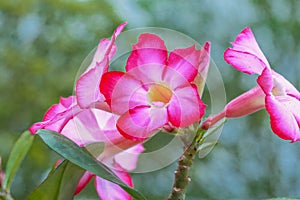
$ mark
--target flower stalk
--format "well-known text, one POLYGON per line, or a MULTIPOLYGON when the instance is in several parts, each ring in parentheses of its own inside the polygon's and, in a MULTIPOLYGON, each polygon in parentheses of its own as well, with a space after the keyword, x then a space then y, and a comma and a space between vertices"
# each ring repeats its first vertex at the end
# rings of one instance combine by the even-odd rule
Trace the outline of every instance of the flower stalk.
POLYGON ((178 162, 178 166, 176 170, 175 171, 175 178, 171 192, 167 199, 168 200, 183 200, 185 199, 185 195, 187 188, 188 185, 191 181, 189 174, 190 169, 193 163, 195 157, 198 151, 199 146, 202 144, 203 140, 203 136, 206 131, 202 129, 198 129, 193 141, 192 142, 185 150, 182 156, 179 158, 178 162))

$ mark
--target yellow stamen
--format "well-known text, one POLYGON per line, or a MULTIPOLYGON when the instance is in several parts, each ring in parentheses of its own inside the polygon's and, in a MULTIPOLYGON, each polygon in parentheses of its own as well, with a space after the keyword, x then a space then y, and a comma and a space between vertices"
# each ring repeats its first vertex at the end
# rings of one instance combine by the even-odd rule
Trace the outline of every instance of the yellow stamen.
POLYGON ((162 84, 155 84, 150 87, 148 92, 148 96, 150 103, 157 102, 161 102, 165 104, 169 103, 170 100, 172 96, 172 90, 170 89, 166 86, 162 84))

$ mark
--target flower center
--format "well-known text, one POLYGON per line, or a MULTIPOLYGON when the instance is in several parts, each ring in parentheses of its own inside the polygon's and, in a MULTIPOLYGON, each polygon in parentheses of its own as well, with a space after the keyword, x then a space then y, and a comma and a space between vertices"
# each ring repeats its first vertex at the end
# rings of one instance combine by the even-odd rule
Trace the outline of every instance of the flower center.
POLYGON ((283 85, 278 81, 280 80, 277 80, 274 76, 273 78, 273 86, 272 91, 271 91, 274 96, 281 96, 286 95, 286 93, 284 85, 283 85))
POLYGON ((168 104, 172 96, 172 91, 168 86, 161 84, 155 84, 151 86, 148 91, 148 98, 151 104, 156 105, 161 105, 162 102, 164 104, 162 105, 168 104))

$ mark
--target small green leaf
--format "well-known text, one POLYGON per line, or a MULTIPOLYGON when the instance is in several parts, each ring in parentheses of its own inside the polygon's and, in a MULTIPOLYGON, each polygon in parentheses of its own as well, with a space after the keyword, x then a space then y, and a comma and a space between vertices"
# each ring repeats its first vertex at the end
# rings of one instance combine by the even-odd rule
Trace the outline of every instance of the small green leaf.
POLYGON ((83 174, 84 174, 85 170, 70 162, 66 160, 58 166, 55 170, 50 173, 43 183, 36 188, 30 195, 27 199, 28 200, 64 200, 73 199, 74 193, 76 189, 78 183, 83 174))
POLYGON ((100 177, 116 184, 123 188, 127 192, 133 197, 139 200, 145 199, 145 197, 140 193, 132 188, 128 186, 124 183, 106 166, 97 160, 84 148, 80 147, 69 139, 58 133, 52 131, 46 130, 38 130, 37 133, 49 147, 68 160, 78 166, 100 177))
POLYGON ((34 139, 34 135, 32 135, 29 131, 25 131, 19 138, 15 144, 14 145, 9 157, 6 167, 5 177, 3 183, 3 188, 5 191, 9 191, 11 186, 12 181, 16 173, 19 168, 21 163, 28 152, 32 144, 34 139))
POLYGON ((208 155, 209 153, 217 143, 218 140, 222 131, 222 129, 227 120, 228 119, 224 119, 222 120, 214 126, 207 130, 202 139, 201 140, 201 144, 198 149, 199 152, 198 157, 201 159, 208 155))

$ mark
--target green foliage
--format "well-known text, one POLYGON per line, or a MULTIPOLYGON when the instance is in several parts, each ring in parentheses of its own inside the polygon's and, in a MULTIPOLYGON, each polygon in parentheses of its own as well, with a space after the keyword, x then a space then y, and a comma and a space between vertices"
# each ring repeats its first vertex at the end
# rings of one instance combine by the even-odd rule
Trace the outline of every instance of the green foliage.
POLYGON ((85 170, 72 163, 68 161, 63 161, 58 167, 49 174, 47 178, 36 190, 31 193, 27 200, 62 200, 73 199, 74 193, 76 189, 77 184, 82 176, 84 174, 85 170))
POLYGON ((110 169, 96 159, 85 149, 80 147, 69 139, 58 133, 52 131, 46 130, 40 130, 36 132, 43 140, 47 145, 59 154, 71 162, 88 171, 102 178, 112 182, 120 186, 127 192, 136 199, 141 200, 145 199, 142 194, 123 183, 110 169))
POLYGON ((29 150, 33 142, 34 138, 34 137, 29 131, 25 131, 20 137, 15 144, 11 152, 6 166, 6 170, 5 177, 3 183, 3 188, 8 194, 10 191, 11 184, 14 178, 16 173, 19 168, 21 163, 29 150))

